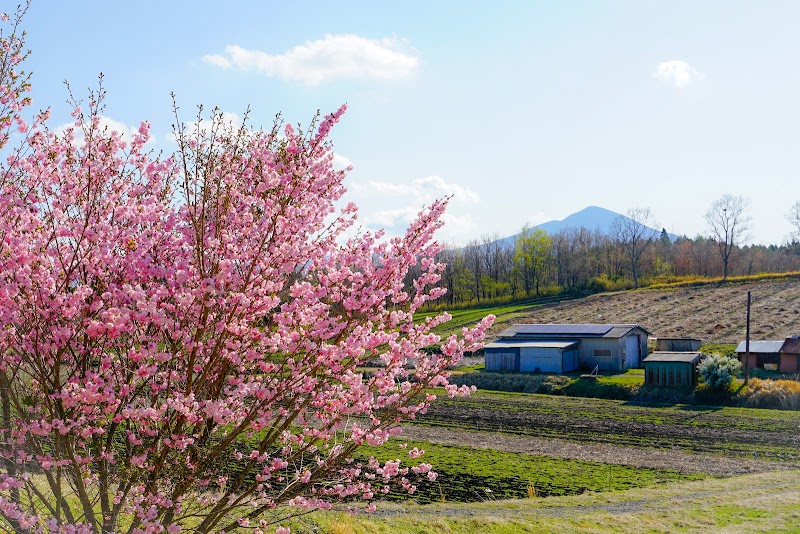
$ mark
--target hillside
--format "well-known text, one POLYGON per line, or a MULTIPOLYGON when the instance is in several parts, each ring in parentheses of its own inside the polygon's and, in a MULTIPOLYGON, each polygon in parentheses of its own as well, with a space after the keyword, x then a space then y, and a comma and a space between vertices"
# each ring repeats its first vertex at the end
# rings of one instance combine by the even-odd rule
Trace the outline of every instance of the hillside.
POLYGON ((642 325, 657 337, 696 337, 708 343, 735 343, 744 339, 746 330, 746 300, 748 291, 752 292, 751 339, 782 339, 791 335, 800 335, 800 280, 776 280, 722 285, 717 284, 656 290, 650 289, 593 295, 587 298, 534 308, 508 316, 500 316, 489 333, 490 338, 496 337, 499 332, 514 323, 634 323, 642 325))

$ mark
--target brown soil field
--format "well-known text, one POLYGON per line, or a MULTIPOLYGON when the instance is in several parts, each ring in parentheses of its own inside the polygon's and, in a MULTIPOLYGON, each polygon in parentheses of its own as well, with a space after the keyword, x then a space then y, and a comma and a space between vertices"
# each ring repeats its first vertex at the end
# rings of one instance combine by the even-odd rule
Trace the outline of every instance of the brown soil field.
MULTIPOLYGON (((498 436, 505 434, 548 440, 556 440, 614 446, 614 450, 645 448, 650 450, 675 451, 699 455, 707 455, 785 463, 794 468, 800 467, 800 413, 769 410, 673 405, 637 405, 629 402, 556 396, 479 392, 466 398, 438 399, 425 414, 419 417, 419 422, 428 426, 443 427, 448 430, 465 430, 492 433, 498 436)), ((504 449, 488 442, 488 448, 504 449)))
POLYGON ((638 324, 646 328, 656 337, 686 337, 699 338, 705 343, 737 343, 744 339, 746 331, 746 310, 747 292, 751 291, 751 339, 780 340, 792 335, 800 335, 800 280, 786 280, 743 283, 711 284, 702 286, 661 289, 644 289, 594 295, 586 298, 539 307, 505 320, 501 317, 489 332, 490 340, 511 324, 526 323, 599 323, 638 324))

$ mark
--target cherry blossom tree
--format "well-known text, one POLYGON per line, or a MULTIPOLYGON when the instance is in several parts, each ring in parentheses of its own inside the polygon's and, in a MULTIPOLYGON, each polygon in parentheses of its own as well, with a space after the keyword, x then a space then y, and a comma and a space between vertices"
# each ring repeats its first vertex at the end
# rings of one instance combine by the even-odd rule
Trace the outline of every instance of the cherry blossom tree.
POLYGON ((86 108, 75 105, 73 126, 58 134, 47 128, 48 112, 38 113, 29 126, 24 119, 30 85, 20 67, 25 57, 22 11, 3 17, 0 110, 0 135, 5 158, 0 172, 0 529, 26 532, 264 532, 288 516, 345 502, 370 501, 394 483, 413 493, 415 477, 435 478, 430 465, 358 458, 359 445, 381 445, 436 399, 429 388, 440 386, 453 397, 470 391, 448 384, 448 370, 465 352, 478 349, 492 317, 443 341, 432 330, 449 319, 447 313, 415 324, 413 314, 425 303, 444 294, 437 285, 443 266, 432 259, 442 248, 433 239, 447 201, 441 200, 422 210, 402 238, 355 230, 356 206, 342 204, 344 171, 334 171, 329 133, 346 108, 315 121, 305 130, 278 123, 269 131, 227 127, 218 111, 175 129, 179 149, 171 157, 157 158, 145 150, 150 128, 145 121, 131 138, 102 128, 103 90, 90 94, 86 108), (404 289, 404 277, 414 267, 419 273, 410 290, 404 289), (361 371, 367 360, 381 362, 372 373, 361 371), (18 148, 11 149, 12 134, 24 137, 18 148), (422 350, 440 343, 440 353, 422 350))

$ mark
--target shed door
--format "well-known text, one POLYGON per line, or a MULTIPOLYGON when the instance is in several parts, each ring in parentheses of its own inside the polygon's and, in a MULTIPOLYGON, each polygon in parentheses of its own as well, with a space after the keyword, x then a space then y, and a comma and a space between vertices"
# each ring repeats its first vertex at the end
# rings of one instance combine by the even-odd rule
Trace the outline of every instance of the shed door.
POLYGON ((640 366, 640 354, 639 335, 630 335, 626 337, 626 359, 625 368, 635 368, 640 366))
POLYGON ((490 370, 511 371, 515 371, 516 367, 515 363, 516 355, 512 352, 499 353, 493 353, 490 355, 491 359, 491 364, 486 366, 490 368, 490 370))

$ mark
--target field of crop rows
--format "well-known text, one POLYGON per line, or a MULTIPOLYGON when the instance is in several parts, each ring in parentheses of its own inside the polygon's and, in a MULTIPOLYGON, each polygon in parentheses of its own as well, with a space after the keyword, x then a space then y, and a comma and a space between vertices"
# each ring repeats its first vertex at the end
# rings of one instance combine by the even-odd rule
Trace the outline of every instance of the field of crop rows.
MULTIPOLYGON (((800 467, 800 416, 797 412, 719 407, 635 405, 621 401, 539 395, 479 392, 465 399, 439 399, 414 426, 421 429, 430 428, 436 432, 427 432, 429 441, 410 441, 408 446, 425 449, 424 461, 432 463, 441 476, 434 482, 422 481, 414 498, 419 502, 441 501, 473 501, 529 496, 568 495, 648 486, 665 482, 747 472, 800 467), (549 440, 557 444, 573 444, 582 451, 596 449, 602 461, 587 461, 593 454, 574 455, 542 452, 542 447, 525 449, 526 439, 539 443, 549 440), (653 452, 659 455, 658 467, 626 460, 632 451, 653 452), (725 466, 721 469, 713 460, 718 458, 725 466), (470 433, 484 440, 470 440, 470 433), (458 439, 446 439, 451 433, 458 439)), ((365 452, 384 460, 403 457, 405 453, 396 442, 382 448, 365 452)), ((391 497, 401 499, 401 494, 392 492, 391 497)))

